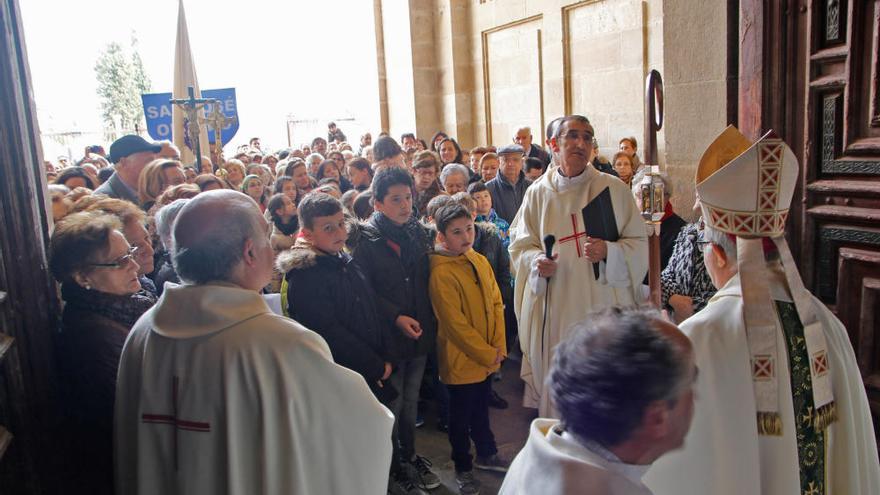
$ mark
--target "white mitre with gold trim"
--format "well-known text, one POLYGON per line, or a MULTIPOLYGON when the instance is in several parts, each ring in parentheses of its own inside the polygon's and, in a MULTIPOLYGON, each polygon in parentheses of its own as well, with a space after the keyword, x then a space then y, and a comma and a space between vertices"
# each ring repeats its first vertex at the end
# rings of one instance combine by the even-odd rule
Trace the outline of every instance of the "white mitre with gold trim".
POLYGON ((784 234, 785 222, 796 185, 799 169, 797 159, 791 149, 771 131, 753 144, 733 126, 729 126, 716 138, 703 155, 696 175, 696 188, 699 195, 706 223, 715 230, 743 237, 777 237, 784 234))
POLYGON ((784 236, 785 223, 799 174, 797 158, 789 147, 771 130, 753 144, 733 126, 729 126, 709 146, 701 159, 696 176, 696 189, 701 202, 703 219, 707 227, 736 237, 738 271, 743 295, 743 317, 746 325, 757 411, 758 430, 761 435, 781 435, 783 426, 779 414, 776 335, 781 330, 770 290, 767 263, 764 252, 764 241, 768 240, 775 244, 799 318, 804 327, 804 334, 809 355, 815 412, 814 419, 817 429, 823 429, 836 418, 824 331, 818 318, 814 300, 804 286, 784 236))

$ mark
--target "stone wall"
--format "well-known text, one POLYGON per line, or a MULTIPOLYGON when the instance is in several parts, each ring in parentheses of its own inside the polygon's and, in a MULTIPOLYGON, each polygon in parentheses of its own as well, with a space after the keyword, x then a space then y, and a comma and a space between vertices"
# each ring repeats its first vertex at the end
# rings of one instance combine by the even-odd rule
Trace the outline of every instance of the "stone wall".
POLYGON ((628 135, 643 138, 644 82, 648 70, 656 69, 663 73, 666 93, 666 122, 659 138, 660 162, 667 167, 677 191, 675 205, 681 210, 693 201, 693 173, 703 149, 726 124, 726 2, 721 0, 374 0, 382 14, 384 45, 386 87, 383 125, 394 135, 413 130, 427 140, 438 129, 456 137, 463 147, 510 142, 517 126, 530 125, 536 142, 543 140, 545 123, 565 113, 580 113, 590 118, 596 128, 601 153, 609 157, 616 151, 618 139, 628 135))
POLYGON ((666 157, 666 170, 673 182, 674 190, 673 204, 682 217, 693 219, 688 210, 694 201, 694 177, 702 152, 727 125, 727 3, 723 0, 676 0, 664 2, 664 81, 666 96, 665 104, 667 121, 665 125, 666 157))

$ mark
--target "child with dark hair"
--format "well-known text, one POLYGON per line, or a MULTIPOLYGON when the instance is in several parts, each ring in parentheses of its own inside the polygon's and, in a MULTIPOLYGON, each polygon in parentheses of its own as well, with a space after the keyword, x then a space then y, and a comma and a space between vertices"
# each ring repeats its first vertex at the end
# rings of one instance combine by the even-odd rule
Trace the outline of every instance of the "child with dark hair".
POLYGON ((473 477, 473 467, 503 472, 507 470, 507 463, 498 457, 496 443, 489 424, 488 401, 491 374, 498 370, 506 354, 504 311, 501 294, 490 265, 487 259, 472 249, 475 237, 475 228, 471 212, 461 204, 453 203, 441 207, 434 216, 440 249, 431 256, 430 294, 432 305, 439 324, 438 337, 438 356, 441 380, 446 384, 449 392, 449 438, 460 493, 479 493, 479 482, 473 477), (477 458, 473 460, 470 453, 471 440, 475 443, 477 458))
POLYGON ((302 224, 302 231, 292 248, 282 253, 277 259, 277 268, 285 275, 281 290, 282 306, 286 314, 322 336, 327 343, 336 363, 362 375, 374 393, 383 403, 388 404, 397 396, 394 387, 387 382, 393 370, 385 348, 388 330, 379 319, 373 294, 363 273, 344 250, 347 232, 342 204, 332 196, 315 192, 305 196, 300 204, 299 213, 302 224))
POLYGON ((454 201, 451 196, 444 193, 436 196, 429 201, 426 207, 425 214, 425 218, 429 223, 434 224, 434 216, 439 209, 444 206, 454 201))
POLYGON ((369 219, 374 212, 372 204, 372 192, 369 190, 365 190, 357 195, 352 206, 353 211, 358 220, 364 221, 369 219))
MULTIPOLYGON (((467 193, 463 192, 452 195, 452 201, 465 207, 475 220, 474 226, 475 234, 473 248, 476 252, 484 256, 491 266, 500 291, 505 310, 506 338, 512 344, 515 337, 516 326, 510 324, 516 319, 513 310, 513 289, 512 276, 510 270, 510 259, 506 243, 502 241, 498 228, 493 223, 476 220, 476 201, 467 193)), ((508 402, 490 387, 489 405, 494 408, 503 409, 508 408, 508 402)), ((501 380, 500 372, 494 375, 492 379, 501 380)))
MULTIPOLYGON (((276 258, 283 252, 290 249, 294 244, 299 228, 299 221, 297 209, 295 202, 289 195, 282 193, 272 195, 268 202, 266 213, 272 224, 272 231, 270 237, 270 243, 276 258)), ((268 289, 272 293, 278 293, 281 289, 283 274, 276 269, 268 289)))
POLYGON ((299 222, 297 206, 289 195, 283 193, 273 194, 268 203, 267 209, 273 224, 274 230, 285 236, 292 236, 296 234, 299 229, 299 222))
POLYGON ((298 191, 292 178, 287 176, 279 176, 274 183, 274 194, 283 194, 289 197, 295 204, 298 203, 299 199, 298 191))
POLYGON ((531 157, 525 157, 524 162, 523 169, 526 176, 529 180, 533 182, 539 179, 543 175, 544 171, 544 164, 539 158, 531 157))
POLYGON ((468 188, 468 193, 474 201, 474 211, 476 215, 475 221, 489 223, 496 226, 505 250, 509 244, 509 230, 510 226, 507 221, 499 217, 492 207, 492 197, 484 182, 481 181, 470 184, 468 188))
POLYGON ((372 181, 373 205, 376 211, 360 229, 361 238, 354 249, 354 258, 365 274, 376 296, 379 319, 391 333, 389 353, 395 368, 389 380, 400 395, 389 405, 395 416, 394 456, 392 462, 392 483, 397 485, 396 490, 408 493, 416 486, 423 489, 432 489, 440 486, 440 479, 430 468, 430 462, 415 453, 415 426, 420 386, 428 353, 432 351, 436 338, 436 325, 428 293, 429 263, 428 256, 432 249, 429 231, 413 216, 412 179, 408 172, 399 168, 393 167, 379 170, 372 181))

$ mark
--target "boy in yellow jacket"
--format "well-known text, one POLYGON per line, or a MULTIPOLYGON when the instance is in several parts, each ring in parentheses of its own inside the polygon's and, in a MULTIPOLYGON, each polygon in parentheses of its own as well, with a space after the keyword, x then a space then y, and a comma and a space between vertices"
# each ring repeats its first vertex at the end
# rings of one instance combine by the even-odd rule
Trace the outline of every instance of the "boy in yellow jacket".
POLYGON ((475 233, 472 215, 464 206, 456 203, 442 206, 434 216, 437 232, 438 250, 430 257, 431 270, 429 288, 431 300, 439 325, 437 343, 440 378, 449 390, 449 436, 459 489, 461 494, 479 494, 479 482, 473 478, 473 467, 502 472, 507 471, 507 463, 498 457, 496 444, 489 424, 488 399, 489 375, 498 370, 506 354, 504 311, 501 294, 488 261, 472 249, 475 233), (476 446, 477 460, 472 460, 470 453, 471 438, 476 446))

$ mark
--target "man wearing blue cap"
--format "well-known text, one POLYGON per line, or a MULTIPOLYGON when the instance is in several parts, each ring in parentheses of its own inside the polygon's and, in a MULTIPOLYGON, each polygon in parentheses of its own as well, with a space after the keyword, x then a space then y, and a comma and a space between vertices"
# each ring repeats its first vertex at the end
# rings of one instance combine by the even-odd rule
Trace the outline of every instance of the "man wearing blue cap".
POLYGON ((162 148, 161 144, 151 143, 136 135, 126 135, 114 141, 110 147, 110 161, 114 163, 114 173, 108 180, 94 191, 95 194, 104 194, 110 197, 126 200, 139 205, 138 192, 138 181, 143 168, 155 158, 162 148))

